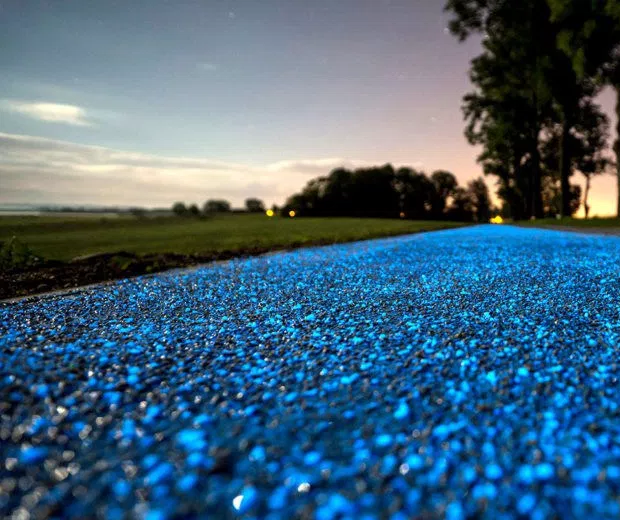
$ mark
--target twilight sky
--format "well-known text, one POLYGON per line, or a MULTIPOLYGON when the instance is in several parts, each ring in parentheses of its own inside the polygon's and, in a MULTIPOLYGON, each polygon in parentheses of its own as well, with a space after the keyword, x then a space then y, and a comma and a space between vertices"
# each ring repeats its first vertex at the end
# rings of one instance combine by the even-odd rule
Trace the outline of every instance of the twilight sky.
MULTIPOLYGON (((448 22, 440 0, 108 0, 88 3, 83 0, 8 0, 0 5, 0 164, 0 203, 57 203, 167 206, 177 200, 201 203, 208 198, 225 197, 240 207, 247 196, 257 196, 269 203, 280 203, 314 176, 328 173, 333 167, 386 163, 415 166, 429 172, 439 168, 453 171, 462 184, 482 173, 475 160, 478 150, 466 144, 460 107, 462 95, 471 89, 467 74, 470 59, 480 51, 477 40, 460 44, 444 30, 448 22)), ((609 176, 595 180, 592 198, 594 214, 614 213, 615 181, 609 176)), ((610 113, 614 97, 607 91, 600 100, 610 113)), ((486 179, 494 191, 493 178, 486 179)))

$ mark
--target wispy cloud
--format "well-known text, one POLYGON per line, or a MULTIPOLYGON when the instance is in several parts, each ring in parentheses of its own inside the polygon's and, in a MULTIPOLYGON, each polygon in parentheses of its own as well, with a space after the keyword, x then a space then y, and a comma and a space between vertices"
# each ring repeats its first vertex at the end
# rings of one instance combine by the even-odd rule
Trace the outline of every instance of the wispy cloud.
POLYGON ((0 106, 6 110, 19 113, 31 118, 47 122, 62 123, 79 126, 92 126, 92 122, 87 119, 87 114, 85 109, 74 105, 43 102, 31 102, 15 100, 3 100, 0 106))
POLYGON ((334 158, 291 160, 256 166, 201 158, 168 156, 131 152, 30 136, 0 133, 0 203, 121 204, 125 205, 166 206, 177 200, 200 203, 208 198, 219 197, 229 199, 234 205, 241 206, 245 197, 254 196, 264 199, 266 203, 281 203, 288 196, 300 189, 312 176, 325 175, 335 167, 344 166, 350 168, 370 164, 363 161, 334 158))
POLYGON ((340 158, 323 158, 325 159, 303 160, 285 160, 270 164, 266 168, 271 171, 275 172, 284 171, 296 171, 309 176, 316 176, 328 173, 335 168, 342 167, 351 169, 374 165, 366 161, 352 160, 348 160, 340 158))
POLYGON ((219 67, 217 64, 206 62, 201 62, 196 65, 197 69, 202 71, 213 72, 217 71, 219 67))

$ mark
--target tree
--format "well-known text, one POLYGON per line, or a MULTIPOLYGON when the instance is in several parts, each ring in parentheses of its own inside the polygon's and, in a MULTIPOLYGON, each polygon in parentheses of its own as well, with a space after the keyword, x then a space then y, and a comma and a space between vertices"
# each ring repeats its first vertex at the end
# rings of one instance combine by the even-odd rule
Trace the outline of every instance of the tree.
POLYGON ((206 201, 203 207, 203 211, 205 214, 214 213, 223 213, 231 211, 231 206, 229 202, 225 200, 219 199, 211 199, 206 201))
MULTIPOLYGON (((299 216, 343 216, 396 218, 400 215, 408 218, 417 219, 434 218, 434 212, 438 207, 442 208, 441 217, 445 218, 444 211, 446 202, 457 190, 456 178, 451 173, 443 171, 435 172, 434 182, 423 173, 409 168, 394 169, 392 165, 388 164, 378 167, 362 168, 352 171, 341 168, 334 169, 328 176, 311 179, 300 192, 288 198, 283 209, 284 213, 294 209, 299 216), (437 188, 442 192, 438 198, 437 188), (438 206, 438 199, 444 204, 438 206)), ((472 218, 469 213, 466 218, 472 218)))
POLYGON ((407 218, 416 219, 427 219, 433 215, 433 205, 437 199, 437 195, 435 185, 426 175, 409 168, 400 168, 396 171, 395 178, 395 188, 399 196, 400 204, 400 212, 404 214, 407 218))
POLYGON ((195 204, 191 204, 193 205, 190 205, 187 211, 190 216, 196 217, 200 215, 200 211, 197 205, 195 204))
POLYGON ((617 127, 618 138, 613 146, 616 156, 616 174, 618 190, 617 197, 617 213, 620 217, 620 3, 616 0, 593 0, 587 1, 559 0, 547 0, 550 7, 552 20, 560 27, 557 36, 557 45, 570 59, 577 77, 581 80, 589 78, 610 85, 615 89, 618 100, 616 105, 617 127))
POLYGON ((350 188, 350 206, 354 216, 381 217, 398 217, 399 196, 394 187, 395 171, 391 164, 387 164, 380 167, 362 168, 355 171, 350 188))
POLYGON ((469 198, 473 207, 473 211, 476 222, 488 222, 491 216, 491 202, 488 187, 482 178, 478 178, 468 183, 467 190, 469 198))
MULTIPOLYGON (((483 34, 483 53, 472 61, 471 78, 477 90, 465 97, 464 113, 469 122, 465 133, 472 144, 481 144, 484 149, 478 160, 483 163, 485 173, 500 177, 500 196, 506 197, 516 218, 542 216, 543 210, 542 196, 543 174, 540 151, 541 139, 550 129, 559 136, 555 142, 559 149, 557 169, 561 192, 561 214, 568 215, 572 212, 573 191, 569 183, 579 151, 573 138, 577 127, 583 102, 592 98, 600 88, 592 77, 578 73, 570 54, 560 50, 579 31, 567 32, 566 27, 576 23, 572 18, 577 11, 582 19, 598 4, 601 11, 606 6, 617 6, 617 1, 601 0, 578 2, 571 0, 521 0, 517 2, 502 0, 448 0, 445 9, 454 15, 449 28, 461 41, 473 33, 483 34)), ((589 35, 598 34, 594 16, 583 32, 589 35)), ((599 43, 598 55, 606 53, 603 48, 609 49, 609 27, 605 32, 607 47, 599 43)), ((606 18, 616 16, 608 13, 606 18)))
MULTIPOLYGON (((519 191, 527 190, 520 194, 524 201, 525 217, 542 215, 540 159, 538 145, 545 115, 550 106, 551 98, 546 82, 548 61, 546 51, 549 46, 547 34, 548 8, 538 0, 525 0, 518 2, 508 2, 501 0, 449 0, 444 8, 455 16, 450 23, 450 30, 462 41, 474 33, 482 33, 484 53, 472 61, 471 80, 478 89, 465 99, 465 116, 470 119, 468 139, 477 141, 484 146, 486 155, 478 160, 487 161, 484 172, 495 173, 489 170, 491 163, 501 167, 500 177, 506 194, 519 195, 519 191), (518 136, 513 150, 509 133, 518 136)), ((515 213, 522 213, 518 208, 515 213)))
POLYGON ((265 206, 262 200, 255 198, 249 198, 245 200, 245 206, 247 211, 251 213, 261 213, 265 212, 265 206))
MULTIPOLYGON (((579 172, 586 178, 586 184, 583 201, 585 216, 589 216, 588 198, 592 176, 602 173, 607 169, 609 162, 605 154, 609 132, 609 121, 607 117, 595 103, 589 98, 584 98, 574 113, 575 122, 567 140, 568 146, 572 152, 571 157, 571 170, 579 172)), ((545 200, 545 213, 550 216, 558 214, 568 216, 573 214, 577 211, 579 204, 579 198, 575 207, 576 186, 569 186, 569 208, 564 208, 563 195, 560 196, 560 202, 557 208, 555 202, 556 186, 560 186, 558 193, 563 194, 566 188, 561 186, 561 179, 558 174, 562 160, 560 155, 562 148, 559 144, 562 139, 562 131, 558 129, 557 125, 548 129, 542 144, 543 167, 549 179, 543 189, 543 196, 545 200)))
POLYGON ((177 202, 173 204, 172 209, 173 214, 177 216, 186 216, 188 213, 188 209, 184 203, 182 202, 177 202))
POLYGON ((452 173, 442 170, 437 170, 431 174, 431 179, 435 192, 432 201, 432 213, 434 218, 439 219, 443 218, 448 202, 448 198, 453 196, 458 185, 456 178, 452 173))
POLYGON ((469 222, 474 220, 475 207, 470 195, 467 190, 461 187, 457 187, 454 192, 451 203, 447 211, 446 215, 449 220, 469 222))

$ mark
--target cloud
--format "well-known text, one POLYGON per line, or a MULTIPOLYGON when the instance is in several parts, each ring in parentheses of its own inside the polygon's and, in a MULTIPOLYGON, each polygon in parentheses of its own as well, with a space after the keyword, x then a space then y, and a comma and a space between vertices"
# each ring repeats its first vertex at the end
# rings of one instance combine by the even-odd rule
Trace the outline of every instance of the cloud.
POLYGON ((86 119, 86 112, 83 108, 73 105, 42 102, 29 102, 13 100, 3 100, 1 106, 6 110, 19 113, 37 120, 49 122, 69 124, 79 126, 92 126, 91 122, 86 119))
POLYGON ((326 175, 334 168, 341 166, 352 168, 370 164, 363 161, 332 158, 281 161, 266 165, 258 166, 200 158, 157 155, 131 152, 96 146, 90 146, 37 137, 0 133, 0 203, 36 203, 168 206, 177 200, 200 203, 209 198, 225 198, 240 207, 246 197, 255 196, 263 199, 267 204, 283 202, 288 196, 302 188, 311 176, 326 175))
POLYGON ((204 71, 210 72, 214 72, 218 70, 218 65, 213 63, 203 62, 202 63, 198 63, 196 66, 197 69, 204 71))
POLYGON ((280 161, 267 166, 267 169, 274 172, 291 170, 311 176, 316 176, 329 173, 332 170, 339 167, 343 167, 348 169, 352 169, 375 165, 365 161, 349 160, 338 158, 324 158, 326 159, 304 160, 290 160, 280 161))

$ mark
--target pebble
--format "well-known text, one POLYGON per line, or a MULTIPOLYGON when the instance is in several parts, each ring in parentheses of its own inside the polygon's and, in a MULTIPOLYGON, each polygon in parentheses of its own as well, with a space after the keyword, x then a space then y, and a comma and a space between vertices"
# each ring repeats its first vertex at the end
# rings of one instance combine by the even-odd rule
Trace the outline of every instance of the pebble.
POLYGON ((57 295, 0 304, 0 508, 5 517, 44 519, 51 514, 68 519, 264 518, 277 519, 414 518, 617 518, 620 480, 620 367, 617 352, 620 341, 620 239, 506 226, 478 227, 300 250, 142 277, 57 295))

